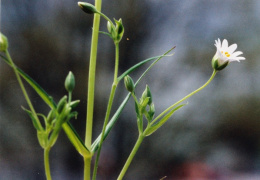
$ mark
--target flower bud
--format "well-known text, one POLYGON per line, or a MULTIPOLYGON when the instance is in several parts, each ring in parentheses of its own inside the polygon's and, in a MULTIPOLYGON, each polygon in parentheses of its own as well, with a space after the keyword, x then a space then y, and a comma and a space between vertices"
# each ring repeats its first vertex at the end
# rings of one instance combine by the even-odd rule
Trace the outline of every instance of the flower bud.
POLYGON ((141 99, 144 100, 148 97, 149 98, 148 105, 151 105, 152 103, 152 95, 150 89, 148 85, 146 85, 146 88, 142 95, 141 99))
POLYGON ((117 42, 121 41, 122 38, 124 33, 124 28, 122 23, 122 19, 119 19, 119 21, 115 20, 116 26, 116 31, 117 35, 116 40, 117 42))
POLYGON ((72 92, 75 86, 75 78, 72 72, 70 71, 67 76, 65 80, 65 84, 64 82, 65 87, 68 92, 72 92))
POLYGON ((0 34, 0 52, 3 52, 7 50, 8 48, 8 41, 6 37, 7 36, 4 36, 1 32, 0 34))
POLYGON ((95 6, 89 3, 83 2, 78 2, 78 6, 85 12, 89 14, 99 13, 97 10, 95 6))
POLYGON ((129 75, 128 75, 124 77, 124 83, 126 88, 129 92, 133 92, 135 88, 134 85, 134 83, 132 79, 129 75))
POLYGON ((107 23, 107 29, 109 33, 111 33, 113 29, 111 24, 109 20, 107 23))

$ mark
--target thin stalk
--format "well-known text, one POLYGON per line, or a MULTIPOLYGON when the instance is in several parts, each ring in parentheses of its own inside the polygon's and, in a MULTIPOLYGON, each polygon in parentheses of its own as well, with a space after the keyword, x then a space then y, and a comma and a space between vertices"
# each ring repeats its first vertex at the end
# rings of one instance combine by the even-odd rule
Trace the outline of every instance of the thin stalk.
POLYGON ((143 134, 140 134, 133 149, 132 150, 126 162, 119 175, 117 179, 118 180, 122 180, 132 161, 140 146, 142 142, 145 137, 143 134))
MULTIPOLYGON (((90 59, 89 69, 88 88, 88 93, 87 106, 86 129, 85 140, 85 144, 87 148, 91 149, 92 133, 93 120, 94 102, 95 79, 96 67, 97 50, 98 42, 99 31, 100 21, 100 15, 96 13, 94 15, 93 27, 92 36, 91 46, 90 59)), ((101 11, 102 0, 96 0, 95 2, 95 6, 98 11, 101 11)))
POLYGON ((44 160, 45 170, 46 178, 47 180, 51 180, 51 178, 52 180, 50 171, 49 156, 50 148, 45 148, 44 151, 44 160))
POLYGON ((189 94, 180 100, 175 103, 169 107, 154 119, 152 123, 152 125, 154 121, 155 122, 166 113, 172 109, 174 107, 190 97, 206 87, 213 79, 215 76, 217 72, 218 71, 214 70, 211 76, 207 82, 199 88, 189 94))
POLYGON ((37 114, 31 102, 27 92, 22 81, 16 66, 13 61, 7 49, 5 52, 6 56, 10 63, 12 68, 13 68, 15 74, 22 91, 24 95, 26 101, 30 109, 33 114, 33 115, 36 119, 36 121, 38 125, 38 126, 42 131, 43 129, 39 119, 38 118, 37 114))
POLYGON ((93 176, 92 180, 95 180, 96 178, 98 166, 99 159, 101 151, 104 138, 105 132, 110 115, 114 98, 116 89, 117 87, 118 82, 117 81, 118 72, 119 60, 119 45, 117 42, 115 45, 115 64, 114 77, 114 81, 112 85, 110 95, 106 112, 104 123, 103 125, 101 137, 98 150, 97 155, 95 162, 93 174, 93 176))
POLYGON ((91 156, 89 157, 84 157, 84 180, 90 180, 91 168, 91 156))
MULTIPOLYGON (((92 137, 93 118, 94 108, 94 100, 95 80, 96 68, 97 50, 99 33, 100 19, 100 15, 96 13, 94 15, 93 26, 92 37, 91 46, 90 59, 89 68, 88 87, 87 106, 86 125, 85 144, 88 149, 91 149, 92 137)), ((84 180, 90 180, 91 178, 91 173, 90 175, 91 169, 91 157, 86 158, 85 156, 84 158, 84 180)), ((95 0, 95 6, 98 11, 101 11, 102 1, 103 0, 95 0)))

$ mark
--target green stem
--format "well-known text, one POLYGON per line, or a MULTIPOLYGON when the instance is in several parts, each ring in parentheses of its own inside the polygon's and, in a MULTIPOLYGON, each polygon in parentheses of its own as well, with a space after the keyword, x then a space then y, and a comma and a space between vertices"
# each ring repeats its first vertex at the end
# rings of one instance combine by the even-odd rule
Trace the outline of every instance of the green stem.
POLYGON ((114 77, 114 81, 112 85, 110 95, 106 112, 104 123, 103 125, 101 137, 98 150, 97 155, 95 162, 93 174, 93 176, 92 180, 95 180, 96 178, 98 166, 99 159, 101 151, 104 138, 105 132, 107 126, 111 111, 114 98, 116 89, 117 87, 118 82, 117 81, 118 72, 119 60, 119 45, 117 42, 115 45, 115 64, 114 77))
POLYGON ((16 66, 13 61, 7 49, 5 52, 6 56, 10 63, 13 69, 19 84, 24 95, 26 101, 29 107, 33 114, 33 115, 36 119, 37 124, 40 129, 43 130, 42 126, 39 119, 38 118, 37 114, 32 104, 25 88, 18 71, 16 66))
MULTIPOLYGON (((88 93, 87 108, 86 125, 85 144, 88 149, 91 149, 92 137, 93 118, 94 108, 94 99, 95 79, 96 65, 97 53, 98 39, 99 33, 100 19, 100 15, 96 13, 94 15, 93 26, 90 57, 89 69, 88 86, 88 93)), ((84 158, 84 180, 90 180, 91 158, 90 156, 88 159, 84 158)), ((95 6, 97 10, 101 12, 102 0, 95 0, 95 6)))
POLYGON ((45 150, 44 148, 44 160, 45 170, 46 178, 47 180, 51 180, 52 179, 51 176, 50 169, 49 160, 49 156, 50 148, 46 148, 45 150))
POLYGON ((118 177, 117 180, 122 180, 126 172, 132 161, 140 146, 142 142, 145 137, 143 134, 140 134, 133 149, 132 150, 125 164, 118 177))
POLYGON ((84 157, 84 180, 90 180, 91 166, 91 156, 89 157, 84 157))
POLYGON ((169 107, 154 119, 152 123, 152 125, 154 121, 155 122, 166 113, 172 109, 174 107, 190 97, 198 92, 204 88, 212 81, 215 76, 217 72, 218 71, 214 70, 211 76, 207 82, 199 88, 189 94, 180 100, 175 103, 169 107))
MULTIPOLYGON (((97 52, 98 40, 100 21, 100 15, 96 13, 94 15, 93 27, 92 36, 91 48, 90 57, 89 71, 88 86, 88 93, 87 108, 86 127, 85 144, 87 148, 91 149, 92 133, 93 120, 94 102, 94 98, 95 80, 96 64, 97 52)), ((95 3, 96 9, 99 11, 101 11, 102 0, 96 0, 95 3)))

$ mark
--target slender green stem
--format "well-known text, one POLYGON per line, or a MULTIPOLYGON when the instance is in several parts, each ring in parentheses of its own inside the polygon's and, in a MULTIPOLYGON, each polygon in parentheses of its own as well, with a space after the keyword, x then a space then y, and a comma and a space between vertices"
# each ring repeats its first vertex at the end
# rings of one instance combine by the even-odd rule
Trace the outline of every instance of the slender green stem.
POLYGON ((40 127, 42 131, 43 130, 42 126, 34 108, 31 102, 27 92, 22 81, 16 66, 13 61, 7 49, 5 52, 6 56, 10 63, 13 69, 19 84, 24 95, 26 101, 29 107, 32 112, 34 117, 36 118, 36 122, 37 122, 39 129, 40 127))
POLYGON ((133 149, 132 150, 125 164, 118 177, 117 180, 122 180, 126 172, 132 161, 140 146, 142 142, 145 137, 143 134, 140 134, 133 149))
POLYGON ((113 83, 117 85, 118 83, 117 76, 118 78, 118 73, 119 59, 119 43, 115 43, 115 63, 114 78, 114 82, 113 83))
POLYGON ((91 168, 91 156, 89 157, 84 157, 84 180, 90 180, 91 168))
MULTIPOLYGON (((96 64, 97 52, 98 40, 100 21, 100 15, 96 13, 94 15, 93 27, 92 36, 91 48, 90 57, 89 71, 88 86, 88 93, 87 108, 86 127, 85 144, 87 148, 91 149, 92 133, 93 120, 94 102, 94 96, 95 82, 96 64)), ((102 0, 96 0, 95 2, 95 6, 98 11, 101 11, 102 0)))
POLYGON ((93 174, 93 176, 92 180, 95 180, 96 178, 98 166, 99 159, 101 151, 104 138, 105 132, 110 115, 115 94, 115 93, 117 86, 118 82, 117 81, 118 72, 119 60, 119 45, 117 42, 115 45, 115 64, 114 77, 114 81, 112 85, 110 94, 107 108, 104 123, 103 125, 101 137, 98 150, 97 155, 95 162, 93 174))
MULTIPOLYGON (((95 79, 96 68, 97 50, 99 33, 100 19, 100 15, 96 13, 94 15, 93 26, 90 57, 89 69, 88 86, 88 91, 87 108, 86 125, 85 144, 88 149, 91 149, 92 137, 93 118, 94 108, 94 99, 95 79)), ((84 180, 90 180, 91 178, 90 171, 91 173, 91 157, 87 158, 84 157, 84 180)), ((95 0, 95 6, 97 10, 101 12, 102 2, 102 0, 95 0)))
POLYGON ((159 115, 153 120, 152 125, 155 122, 166 113, 172 109, 174 107, 190 97, 198 92, 204 88, 212 81, 215 76, 217 72, 218 71, 214 70, 211 76, 207 82, 199 88, 189 94, 180 100, 175 103, 169 107, 159 115))
POLYGON ((47 180, 51 180, 52 179, 51 176, 50 169, 49 160, 49 156, 50 148, 48 147, 49 148, 45 148, 44 151, 44 160, 45 170, 46 178, 47 180))

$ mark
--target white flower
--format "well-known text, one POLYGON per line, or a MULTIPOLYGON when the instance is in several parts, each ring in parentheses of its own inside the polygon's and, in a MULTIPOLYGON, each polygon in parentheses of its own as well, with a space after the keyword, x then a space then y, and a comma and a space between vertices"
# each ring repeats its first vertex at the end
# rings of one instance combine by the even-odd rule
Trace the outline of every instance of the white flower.
POLYGON ((215 70, 221 70, 225 68, 230 62, 235 61, 245 60, 245 58, 243 57, 239 57, 239 56, 244 53, 240 51, 235 51, 237 48, 237 44, 233 44, 229 46, 228 47, 228 42, 225 38, 222 43, 222 45, 220 39, 216 40, 215 41, 215 45, 217 49, 216 53, 212 60, 212 65, 215 70))

